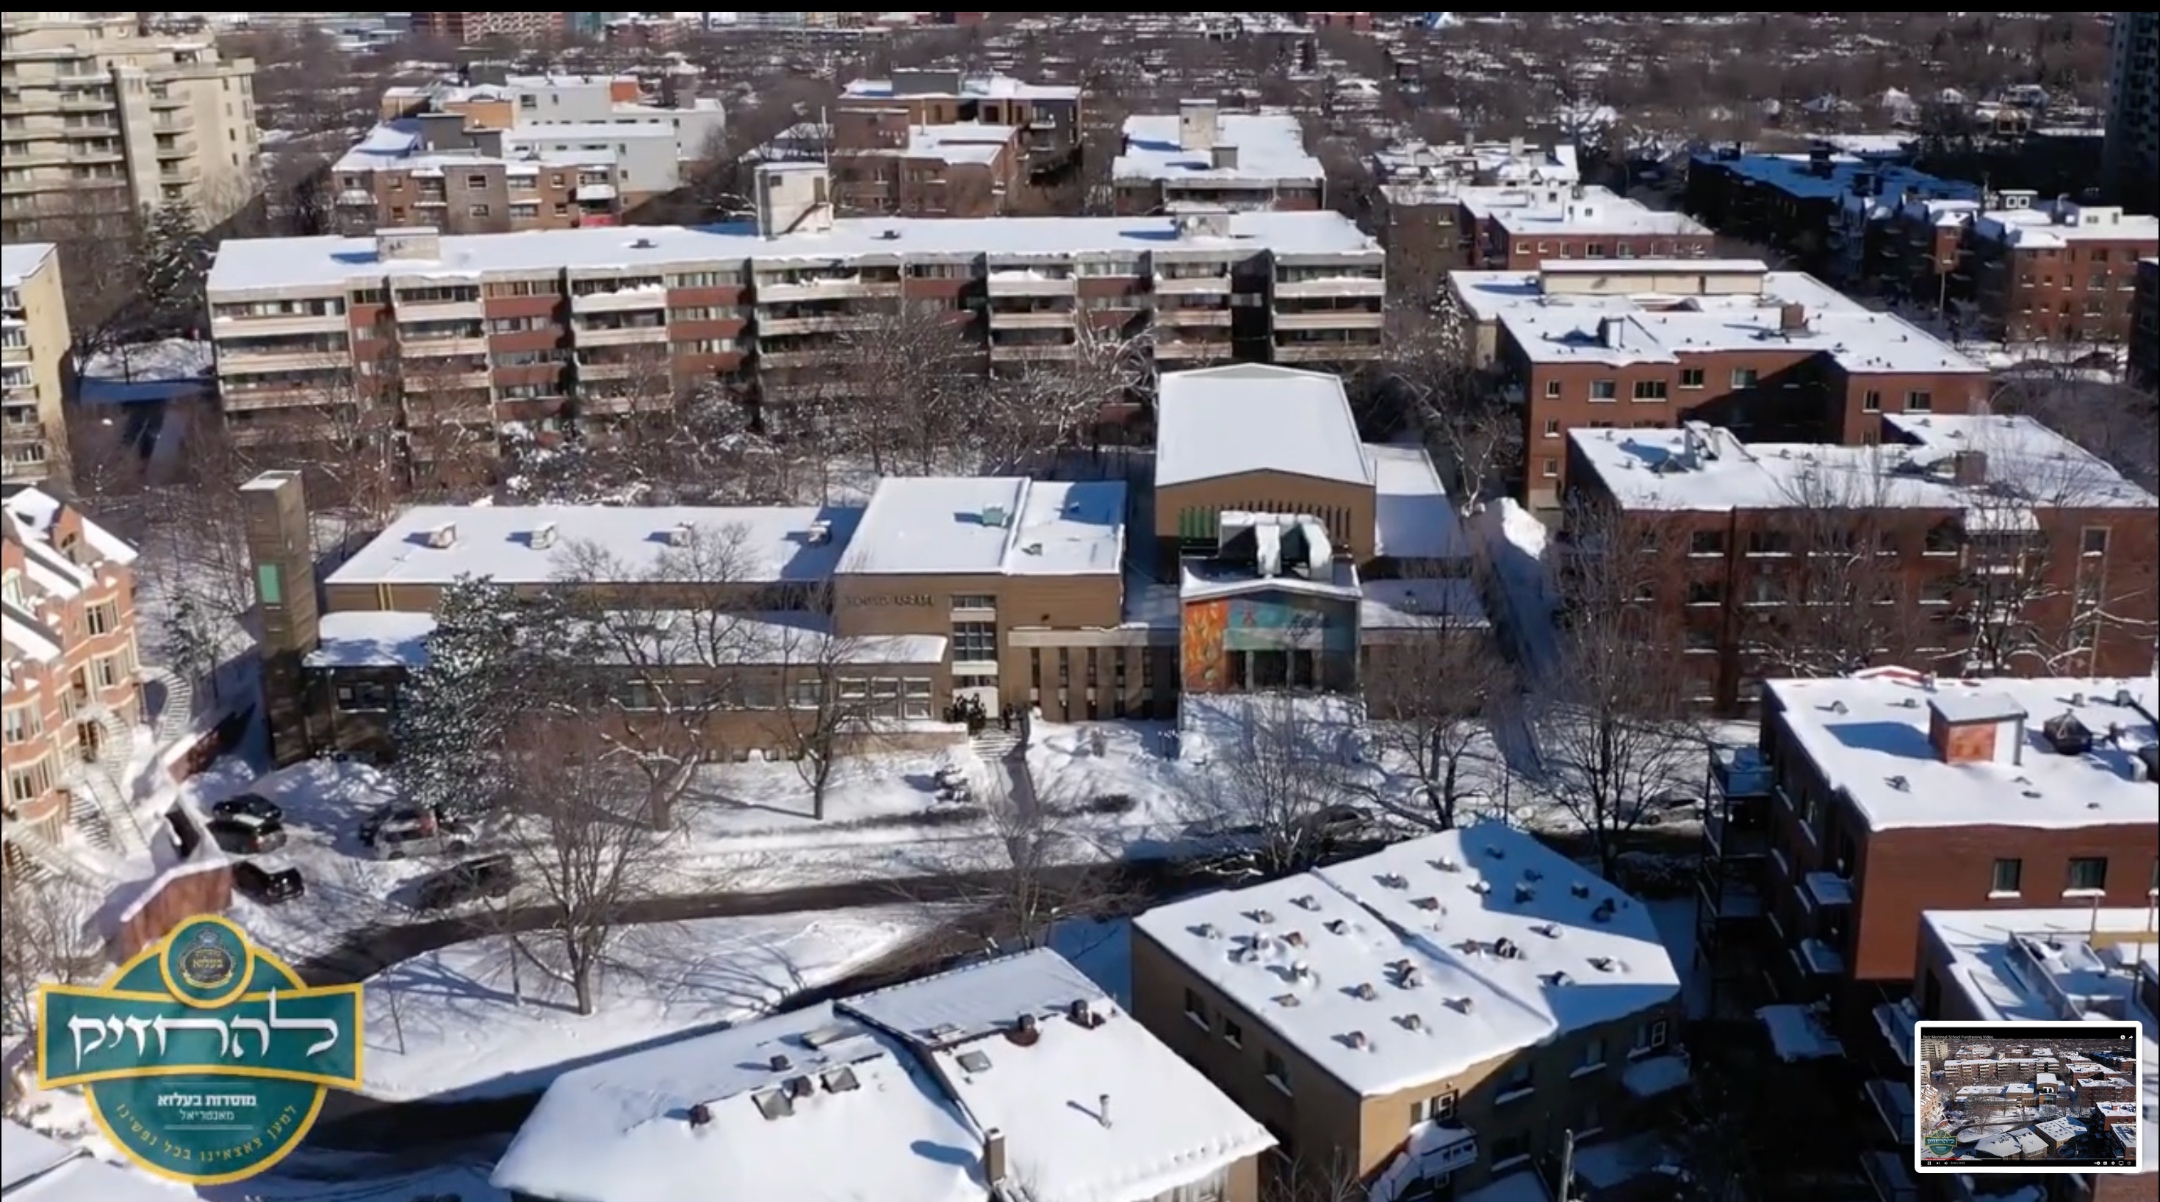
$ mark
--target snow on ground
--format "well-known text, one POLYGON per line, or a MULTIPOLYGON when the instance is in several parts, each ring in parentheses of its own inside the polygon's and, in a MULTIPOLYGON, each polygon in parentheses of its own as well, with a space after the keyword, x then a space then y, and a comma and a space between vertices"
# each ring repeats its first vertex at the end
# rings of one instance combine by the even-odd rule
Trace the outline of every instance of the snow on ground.
POLYGON ((1710 979, 1695 957, 1697 934, 1697 902, 1693 894, 1680 897, 1651 900, 1644 903, 1649 910, 1660 939, 1680 977, 1687 1016, 1692 1020, 1709 1016, 1710 979))
POLYGON ((433 1144, 419 1154, 400 1156, 396 1154, 370 1155, 324 1151, 304 1146, 266 1174, 228 1185, 202 1187, 182 1197, 199 1197, 210 1202, 503 1202, 512 1202, 508 1192, 494 1188, 488 1181, 502 1141, 489 1141, 488 1146, 446 1153, 433 1144))
POLYGON ((1471 517, 1475 550, 1489 576, 1487 607, 1501 636, 1509 640, 1533 676, 1549 671, 1553 665, 1552 601, 1545 559, 1551 532, 1544 523, 1512 499, 1502 499, 1485 506, 1471 517))
MULTIPOLYGON (((149 1173, 123 1158, 113 1144, 97 1126, 88 1103, 78 1090, 45 1091, 32 1089, 10 1116, 28 1127, 70 1147, 79 1147, 98 1159, 114 1165, 147 1193, 170 1192, 176 1200, 194 1196, 187 1187, 149 1173)), ((94 1202, 86 1197, 82 1202, 94 1202)))
POLYGON ((1131 1007, 1131 920, 1126 918, 1109 919, 1069 919, 1054 924, 1047 936, 1047 945, 1071 962, 1123 1008, 1131 1007))
MULTIPOLYGON (((696 1031, 763 1014, 793 995, 834 982, 897 950, 934 920, 917 908, 877 908, 830 913, 698 920, 636 927, 622 933, 599 985, 597 1014, 577 1015, 570 986, 539 971, 529 960, 514 964, 510 939, 493 937, 462 943, 400 963, 367 982, 367 1039, 364 1068, 367 1095, 386 1100, 492 1096, 537 1090, 571 1067, 696 1031)), ((528 954, 548 955, 545 934, 523 939, 528 954)))
POLYGON ((815 818, 812 792, 797 762, 756 762, 713 765, 702 770, 691 794, 697 804, 690 819, 692 837, 739 839, 784 843, 807 833, 830 837, 845 831, 907 830, 936 820, 922 821, 930 812, 953 805, 937 801, 939 771, 957 768, 979 791, 987 784, 987 768, 973 750, 965 745, 936 751, 875 753, 846 758, 834 765, 828 786, 824 819, 815 818))
POLYGON ((1090 724, 1032 723, 1027 758, 1041 804, 1056 812, 1083 810, 1100 799, 1122 795, 1134 799, 1131 820, 1175 824, 1191 820, 1189 799, 1204 770, 1175 759, 1174 724, 1166 722, 1116 721, 1090 724), (1101 754, 1096 754, 1096 736, 1100 736, 1101 754))

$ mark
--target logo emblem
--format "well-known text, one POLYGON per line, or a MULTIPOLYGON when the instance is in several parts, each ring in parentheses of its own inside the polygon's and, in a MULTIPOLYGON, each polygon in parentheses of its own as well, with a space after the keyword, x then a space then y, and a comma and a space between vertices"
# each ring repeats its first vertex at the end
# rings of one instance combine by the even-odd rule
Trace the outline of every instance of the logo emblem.
POLYGON ((265 1171, 297 1147, 312 1126, 330 1089, 357 1089, 361 1085, 363 1001, 359 984, 311 989, 285 962, 256 945, 241 927, 220 916, 200 915, 184 920, 163 940, 138 954, 97 987, 49 985, 39 989, 37 1068, 40 1088, 81 1087, 97 1122, 121 1153, 154 1173, 193 1185, 240 1181, 265 1171))

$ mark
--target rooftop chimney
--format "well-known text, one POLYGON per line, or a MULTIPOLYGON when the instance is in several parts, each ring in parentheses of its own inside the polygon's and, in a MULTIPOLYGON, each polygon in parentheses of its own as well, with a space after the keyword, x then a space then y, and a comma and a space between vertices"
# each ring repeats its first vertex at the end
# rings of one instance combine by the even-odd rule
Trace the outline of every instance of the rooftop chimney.
POLYGON ((1212 168, 1219 170, 1236 170, 1239 166, 1239 154, 1237 145, 1219 142, 1210 147, 1212 168))
POLYGON ((379 262, 401 261, 439 261, 442 257, 440 233, 435 227, 417 226, 381 229, 376 232, 376 257, 379 262))
POLYGON ((1184 151, 1211 151, 1219 135, 1219 104, 1213 99, 1186 99, 1180 101, 1178 115, 1179 148, 1184 151))
POLYGON ((1621 318, 1607 316, 1599 318, 1597 330, 1597 340, 1600 345, 1610 349, 1620 349, 1623 339, 1624 324, 1621 318))
POLYGON ((1807 327, 1807 311, 1804 304, 1796 302, 1788 302, 1780 305, 1779 318, 1779 327, 1782 332, 1788 334, 1803 332, 1807 327))
POLYGON ((1952 458, 1952 472, 1954 483, 1963 486, 1978 487, 1986 484, 1988 479, 1988 455, 1984 450, 1962 449, 1954 452, 1952 458))
POLYGON ((1109 1094, 1105 1093, 1098 1096, 1098 1117, 1101 1124, 1104 1128, 1109 1128, 1112 1124, 1110 1107, 1111 1099, 1109 1094))
POLYGON ((1929 701, 1929 743, 1942 763, 1994 763, 2010 765, 2021 763, 2027 713, 2013 698, 2001 693, 1958 690, 1938 692, 1929 701))
POLYGON ((985 1132, 984 1169, 988 1183, 994 1187, 1003 1184, 1007 1176, 1007 1152, 1005 1136, 1000 1129, 992 1128, 985 1132))

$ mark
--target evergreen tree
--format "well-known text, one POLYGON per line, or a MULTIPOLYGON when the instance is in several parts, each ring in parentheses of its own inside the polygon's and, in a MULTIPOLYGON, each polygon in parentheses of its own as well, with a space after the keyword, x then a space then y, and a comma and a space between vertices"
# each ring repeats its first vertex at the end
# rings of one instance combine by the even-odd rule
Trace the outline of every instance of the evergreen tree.
POLYGON ((137 242, 135 268, 141 288, 136 302, 147 324, 156 332, 178 333, 200 324, 206 279, 211 259, 211 245, 202 231, 199 215, 188 201, 172 201, 151 210, 144 216, 137 242))
POLYGON ((407 676, 393 707, 391 733, 397 757, 393 773, 407 804, 432 808, 448 815, 469 815, 491 807, 503 793, 507 736, 517 713, 531 702, 527 688, 538 681, 528 670, 547 640, 534 638, 544 617, 538 606, 520 600, 511 589, 484 578, 461 576, 443 590, 435 614, 437 626, 426 640, 427 662, 407 676))

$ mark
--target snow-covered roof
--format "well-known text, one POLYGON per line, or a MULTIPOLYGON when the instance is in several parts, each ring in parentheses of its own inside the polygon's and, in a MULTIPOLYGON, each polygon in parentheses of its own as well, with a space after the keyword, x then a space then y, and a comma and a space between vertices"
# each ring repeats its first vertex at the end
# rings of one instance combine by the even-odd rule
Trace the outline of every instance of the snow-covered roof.
POLYGON ((1546 146, 1524 140, 1429 145, 1415 142, 1390 146, 1374 155, 1375 166, 1386 181, 1410 184, 1432 181, 1461 180, 1464 184, 1497 186, 1543 183, 1571 184, 1580 178, 1576 147, 1569 145, 1546 146))
MULTIPOLYGON (((427 171, 476 166, 503 165, 515 173, 521 168, 566 167, 601 164, 612 165, 617 159, 612 145, 604 149, 582 149, 572 152, 544 151, 527 155, 519 153, 516 131, 505 131, 505 156, 494 156, 473 148, 431 149, 426 142, 424 126, 415 118, 401 118, 379 123, 339 158, 331 169, 334 175, 362 175, 377 171, 427 171)), ((361 194, 372 202, 372 194, 361 194)))
POLYGON ((2030 417, 1998 415, 1885 415, 1883 426, 1898 441, 1863 447, 1810 443, 1744 443, 1726 429, 1571 429, 1570 447, 1623 509, 1721 512, 1737 509, 1783 509, 1811 505, 1944 510, 1961 513, 1976 524, 2028 520, 2035 509, 2151 509, 2157 500, 2105 461, 2030 417), (1984 481, 1959 484, 1954 468, 1960 450, 1985 454, 1984 481))
POLYGON ((1340 377, 1330 374, 1262 364, 1238 364, 1163 374, 1158 388, 1156 486, 1165 487, 1255 472, 1272 472, 1370 486, 1373 475, 1340 377))
POLYGON ((317 648, 306 656, 307 668, 419 668, 427 661, 427 642, 437 624, 434 614, 391 611, 351 611, 326 614, 319 619, 317 648))
POLYGON ((1114 159, 1111 170, 1112 181, 1196 182, 1211 186, 1264 185, 1290 183, 1318 186, 1326 174, 1321 162, 1305 148, 1302 125, 1295 115, 1284 113, 1218 113, 1215 146, 1235 147, 1236 165, 1216 167, 1213 148, 1182 149, 1179 114, 1143 114, 1127 117, 1123 127, 1123 152, 1114 159))
POLYGON ((908 142, 900 147, 835 148, 834 157, 896 157, 937 159, 950 164, 992 165, 1017 137, 1015 127, 974 123, 956 123, 912 126, 907 129, 908 142))
POLYGON ((652 575, 673 554, 693 554, 701 560, 726 561, 735 582, 810 582, 828 579, 837 568, 863 510, 846 507, 620 507, 592 505, 478 506, 417 506, 402 512, 387 528, 329 575, 328 584, 446 584, 466 574, 508 584, 538 584, 557 580, 567 565, 566 547, 589 544, 601 548, 636 579, 652 575), (671 533, 685 528, 714 545, 686 553, 671 543, 671 533), (830 536, 821 542, 811 542, 813 526, 822 521, 830 536))
POLYGON ((42 242, 0 243, 0 286, 12 288, 19 286, 56 256, 56 244, 42 242))
POLYGON ((1246 888, 1227 890, 1156 908, 1135 919, 1140 931, 1329 1075, 1360 1096, 1381 1096, 1436 1080, 1586 1026, 1612 1022, 1668 1002, 1679 992, 1678 976, 1645 908, 1523 832, 1493 822, 1410 840, 1358 860, 1246 888))
POLYGON ((1459 518, 1428 452, 1423 447, 1376 444, 1364 445, 1375 489, 1376 551, 1380 555, 1403 559, 1457 559, 1471 554, 1459 518))
MULTIPOLYGON (((638 641, 638 659, 646 663, 665 663, 670 653, 680 653, 679 665, 710 668, 725 663, 747 666, 844 662, 868 666, 929 665, 945 660, 948 640, 940 635, 862 635, 843 638, 836 648, 827 617, 807 612, 737 615, 721 626, 708 611, 639 610, 630 616, 651 635, 638 641), (671 631, 680 635, 672 650, 666 641, 671 631)), ((320 619, 318 646, 306 656, 306 667, 330 669, 395 668, 416 669, 427 664, 429 637, 437 626, 433 614, 389 611, 338 611, 320 619)))
POLYGON ((166 338, 149 342, 121 345, 98 350, 80 366, 78 382, 82 401, 90 404, 125 403, 190 395, 207 386, 215 371, 215 351, 212 342, 188 338, 166 338))
POLYGON ((1258 1154, 1276 1143, 1266 1130, 1138 1023, 1065 958, 1040 948, 848 999, 841 1007, 884 1030, 900 1033, 935 1064, 961 1106, 981 1128, 1004 1133, 1012 1178, 1025 1184, 1032 1202, 1144 1202, 1258 1154), (1078 1003, 1089 1026, 1073 1020, 1078 1003))
POLYGON ((1449 274, 1450 291, 1479 323, 1492 323, 1511 313, 1563 309, 1577 313, 1620 315, 1637 311, 1667 311, 1729 313, 1768 309, 1775 314, 1783 304, 1798 303, 1809 313, 1866 312, 1864 308, 1814 276, 1802 272, 1772 271, 1759 259, 1663 259, 1639 258, 1631 260, 1547 261, 1534 271, 1456 271, 1449 274), (1656 290, 1647 293, 1630 290, 1640 281, 1650 280, 1656 290))
POLYGON ((1927 683, 1926 679, 1900 670, 1880 670, 1854 677, 1765 682, 1789 741, 1812 759, 1828 788, 1846 795, 1869 830, 1985 825, 2047 829, 2143 824, 2149 831, 2154 815, 2154 784, 2136 778, 2136 750, 2158 738, 2152 715, 2160 679, 2013 678, 1927 683), (2009 749, 1997 749, 2002 761, 1943 763, 1930 743, 1930 704, 1976 691, 2002 695, 2026 713, 2024 743, 2012 761, 2009 749), (2042 724, 2066 713, 2074 714, 2094 736, 2092 748, 2076 756, 2057 753, 2043 735, 2042 724), (2111 746, 2104 733, 2119 725, 2123 736, 2111 746), (2116 704, 2123 693, 2135 704, 2116 704))
POLYGON ((1026 1184, 1031 1202, 1144 1202, 1273 1146, 1268 1134, 1056 953, 1044 949, 753 1022, 571 1071, 552 1085, 494 1171, 496 1187, 542 1197, 599 1202, 672 1202, 692 1194, 726 1198, 786 1198, 814 1202, 981 1202, 988 1192, 983 1153, 991 1130, 1005 1139, 1008 1179, 1026 1184))
POLYGON ((1713 151, 1696 154, 1694 164, 1720 167, 1754 183, 1799 199, 1839 199, 1853 190, 1861 175, 1873 177, 1873 194, 1896 198, 1908 192, 1931 197, 1978 199, 1983 189, 1970 181, 1946 179, 1916 169, 1849 154, 1815 156, 1805 153, 1774 154, 1756 153, 1729 158, 1713 151))
POLYGON ((1490 626, 1490 618, 1478 583, 1473 577, 1436 575, 1360 581, 1360 627, 1366 630, 1400 630, 1423 629, 1464 630, 1490 626))
POLYGON ((1743 308, 1636 307, 1601 311, 1577 306, 1513 307, 1498 320, 1522 354, 1535 363, 1625 366, 1650 363, 1679 364, 1683 356, 1742 353, 1823 354, 1851 373, 1934 375, 1986 372, 1984 366, 1900 316, 1845 307, 1803 312, 1801 326, 1789 326, 1782 304, 1765 303, 1743 308))
POLYGON ((1074 575, 1118 572, 1122 556, 1125 504, 1123 481, 1053 482, 1014 477, 889 477, 880 481, 867 507, 841 571, 852 574, 953 574, 1074 575))
POLYGON ((2014 248, 2059 248, 2078 242, 2138 241, 2150 244, 2160 239, 2160 217, 2127 213, 2119 206, 2086 205, 2066 200, 2037 201, 2025 208, 1987 210, 1973 215, 1971 229, 1976 236, 2014 248))
POLYGON ((94 1159, 85 1149, 70 1147, 10 1119, 0 1123, 0 1188, 11 1202, 172 1202, 179 1197, 193 1197, 193 1192, 124 1167, 94 1159))
POLYGON ((972 99, 1001 99, 1077 101, 1082 92, 1078 86, 1031 83, 1000 74, 960 79, 957 91, 938 89, 920 89, 896 90, 892 79, 859 79, 851 81, 843 88, 843 100, 863 100, 953 97, 972 99))
POLYGON ((1241 258, 1264 253, 1283 255, 1378 254, 1377 244, 1344 215, 1332 212, 1258 212, 1231 214, 1228 237, 1180 231, 1171 217, 1003 217, 976 219, 841 218, 828 231, 800 231, 764 239, 752 223, 686 226, 603 227, 441 237, 437 261, 380 260, 375 238, 330 236, 228 240, 221 244, 206 285, 211 298, 246 290, 337 288, 396 275, 469 277, 494 272, 698 269, 706 265, 799 260, 826 262, 856 258, 965 257, 988 254, 1035 255, 1059 258, 1090 254, 1143 256, 1153 251, 1218 251, 1241 258))
POLYGON ((1710 236, 1710 228, 1681 212, 1653 209, 1601 186, 1574 185, 1566 188, 1505 190, 1494 193, 1472 192, 1459 200, 1466 211, 1481 220, 1495 221, 1510 238, 1572 236, 1710 236))

